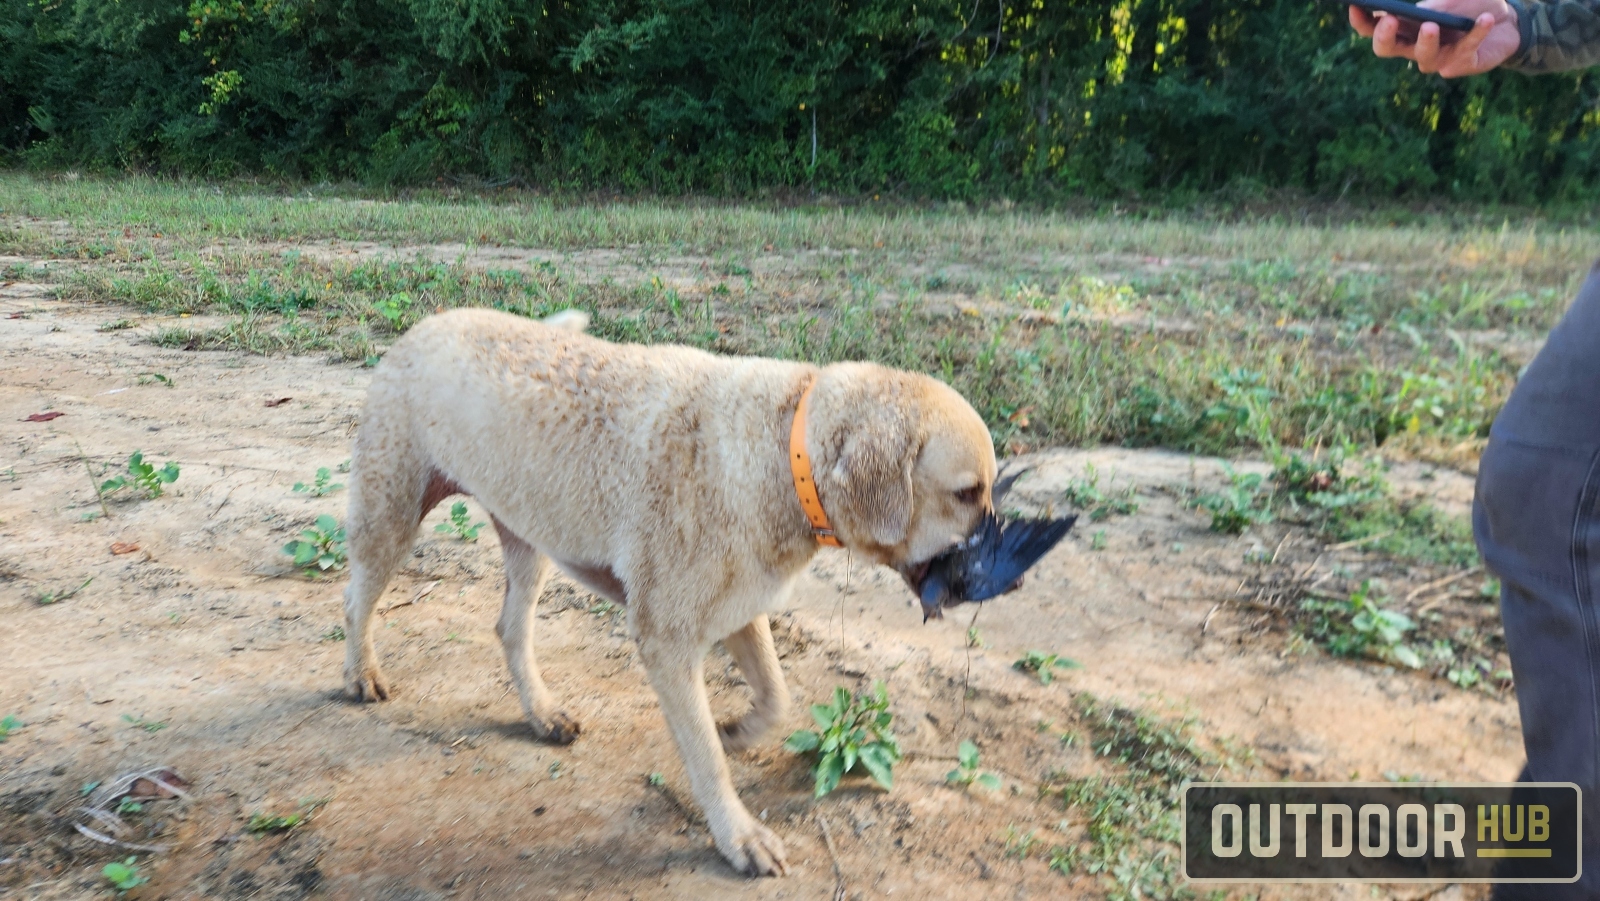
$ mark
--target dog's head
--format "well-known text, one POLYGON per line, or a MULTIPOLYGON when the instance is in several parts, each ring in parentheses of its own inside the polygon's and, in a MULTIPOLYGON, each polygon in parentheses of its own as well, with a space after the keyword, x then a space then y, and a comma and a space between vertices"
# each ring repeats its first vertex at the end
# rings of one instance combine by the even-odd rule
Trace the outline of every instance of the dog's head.
POLYGON ((992 503, 991 494, 997 471, 992 439, 982 419, 958 392, 934 378, 869 364, 849 363, 825 367, 814 390, 808 431, 819 453, 815 473, 820 498, 843 544, 872 560, 897 569, 916 592, 933 558, 973 532, 992 503))

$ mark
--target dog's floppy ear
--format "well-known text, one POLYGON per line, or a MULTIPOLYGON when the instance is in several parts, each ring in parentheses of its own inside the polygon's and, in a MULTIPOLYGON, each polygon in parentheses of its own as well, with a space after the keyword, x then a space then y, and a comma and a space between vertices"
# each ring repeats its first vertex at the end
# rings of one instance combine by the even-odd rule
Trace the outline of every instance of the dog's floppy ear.
POLYGON ((912 472, 920 447, 911 418, 897 405, 874 406, 843 426, 844 440, 830 474, 836 507, 857 526, 866 530, 874 542, 887 546, 897 545, 905 539, 912 513, 912 472))

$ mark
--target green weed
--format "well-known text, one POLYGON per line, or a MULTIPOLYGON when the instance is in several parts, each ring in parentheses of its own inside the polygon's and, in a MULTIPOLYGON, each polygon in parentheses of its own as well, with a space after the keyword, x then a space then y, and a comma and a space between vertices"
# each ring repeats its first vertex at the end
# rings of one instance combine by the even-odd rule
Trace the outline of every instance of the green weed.
POLYGON ((813 704, 810 710, 818 730, 798 730, 789 737, 783 747, 795 754, 814 754, 818 760, 814 770, 814 797, 820 798, 835 790, 844 774, 851 772, 859 762, 874 781, 887 790, 892 787, 892 768, 903 757, 899 744, 891 729, 893 715, 889 712, 886 689, 881 682, 875 682, 870 692, 853 697, 844 687, 837 687, 829 704, 813 704))
POLYGON ((102 875, 121 895, 149 882, 149 878, 139 874, 140 870, 136 862, 138 858, 131 856, 120 862, 107 863, 102 869, 102 875))
POLYGON ((299 482, 294 484, 292 490, 298 493, 305 493, 312 497, 321 497, 346 487, 341 483, 332 482, 332 474, 329 468, 320 466, 317 470, 313 481, 309 483, 299 482))
POLYGON ((1020 831, 1014 824, 1008 826, 1003 837, 1004 845, 1003 852, 1005 857, 1019 860, 1027 858, 1040 842, 1034 830, 1020 831))
POLYGON ((1263 476, 1258 473, 1236 473, 1225 464, 1224 469, 1229 484, 1219 492, 1198 496, 1191 502, 1194 506, 1211 514, 1210 530, 1226 534, 1239 534, 1251 525, 1269 522, 1274 518, 1270 507, 1271 493, 1263 490, 1263 476))
POLYGON ((302 800, 296 812, 287 814, 256 813, 251 816, 245 827, 246 831, 256 834, 284 833, 308 823, 315 812, 332 799, 326 798, 302 800))
POLYGON ((958 746, 958 766, 945 775, 947 784, 969 787, 975 783, 990 790, 999 790, 1002 786, 1002 780, 995 773, 979 770, 980 760, 980 751, 972 741, 964 739, 958 746))
POLYGON ((0 742, 6 741, 10 734, 21 729, 24 725, 18 717, 9 714, 0 719, 0 742))
POLYGON ((1082 694, 1076 698, 1082 723, 1087 727, 1090 747, 1097 756, 1117 763, 1126 771, 1124 776, 1049 777, 1041 791, 1059 798, 1066 808, 1076 810, 1084 828, 1084 844, 1052 847, 1049 858, 1050 869, 1064 873, 1080 872, 1105 878, 1110 889, 1109 897, 1118 901, 1186 896, 1176 852, 1180 829, 1177 807, 1178 793, 1184 781, 1209 777, 1217 771, 1216 762, 1190 739, 1193 722, 1171 723, 1082 694))
POLYGON ((461 541, 476 541, 480 530, 487 524, 483 522, 472 523, 467 504, 461 501, 457 501, 452 505, 448 522, 435 525, 434 532, 442 534, 453 534, 461 541))
POLYGON ((140 716, 137 717, 129 714, 123 714, 122 719, 134 727, 142 729, 148 733, 155 733, 167 727, 166 723, 162 721, 152 721, 140 716))
POLYGON ((104 481, 99 487, 99 493, 104 496, 128 488, 134 488, 144 492, 145 496, 151 500, 163 496, 165 486, 173 483, 178 479, 180 472, 179 466, 174 462, 169 461, 159 470, 151 463, 144 460, 142 452, 136 450, 129 458, 127 464, 127 475, 120 475, 104 481))
POLYGON ((1423 661, 1415 649, 1405 643, 1405 637, 1417 628, 1410 618, 1398 612, 1384 608, 1377 602, 1370 581, 1366 581, 1345 601, 1328 601, 1312 598, 1301 601, 1302 609, 1313 615, 1306 627, 1307 635, 1337 656, 1369 656, 1380 660, 1396 662, 1412 668, 1422 668, 1423 661))
POLYGON ((317 516, 314 527, 303 530, 300 538, 286 543, 281 551, 292 557, 295 565, 308 573, 324 572, 331 569, 341 569, 347 563, 345 530, 332 516, 325 514, 317 516))
POLYGON ((1081 664, 1055 653, 1048 653, 1036 650, 1028 650, 1024 657, 1013 662, 1013 669, 1034 675, 1042 685, 1050 685, 1055 677, 1055 670, 1079 668, 1081 664))
POLYGON ((1086 464, 1084 476, 1070 482, 1065 491, 1066 498, 1077 509, 1084 512, 1092 522, 1100 522, 1114 515, 1130 515, 1138 511, 1139 505, 1135 486, 1131 484, 1120 491, 1102 490, 1099 484, 1099 474, 1093 464, 1086 464))
POLYGON ((37 599, 37 603, 42 606, 52 605, 71 598, 80 592, 93 582, 93 577, 89 577, 83 582, 72 588, 49 591, 41 594, 37 599))

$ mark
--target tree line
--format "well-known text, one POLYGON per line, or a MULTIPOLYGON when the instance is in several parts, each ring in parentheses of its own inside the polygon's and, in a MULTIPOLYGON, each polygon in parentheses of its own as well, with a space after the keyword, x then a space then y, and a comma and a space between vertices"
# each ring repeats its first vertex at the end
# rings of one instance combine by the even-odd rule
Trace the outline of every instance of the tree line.
POLYGON ((1600 189, 1600 115, 1593 79, 1582 73, 1534 78, 1506 71, 1450 83, 1374 57, 1346 25, 1344 5, 1316 0, 789 0, 0 0, 0 158, 11 165, 145 170, 213 176, 256 174, 408 185, 447 175, 557 187, 742 194, 782 188, 953 199, 1145 195, 1246 184, 1330 194, 1440 194, 1473 200, 1580 200, 1600 189))

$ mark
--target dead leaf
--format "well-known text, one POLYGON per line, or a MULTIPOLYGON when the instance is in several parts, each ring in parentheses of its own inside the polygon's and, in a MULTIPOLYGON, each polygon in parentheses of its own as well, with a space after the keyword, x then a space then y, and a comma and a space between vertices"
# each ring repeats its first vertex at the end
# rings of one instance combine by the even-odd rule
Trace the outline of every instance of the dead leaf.
POLYGON ((32 414, 22 421, 33 422, 49 422, 66 414, 56 411, 50 411, 48 412, 38 413, 32 414))
POLYGON ((123 555, 135 552, 140 550, 139 545, 133 543, 119 542, 115 542, 111 545, 110 550, 113 555, 123 555))
POLYGON ((158 771, 145 774, 133 782, 127 796, 136 799, 148 798, 155 799, 168 799, 178 797, 183 794, 191 785, 169 767, 158 771))
POLYGON ((291 401, 293 397, 284 397, 273 400, 269 400, 265 402, 264 406, 271 408, 278 407, 291 401))
POLYGON ((1028 428, 1030 424, 1030 415, 1034 408, 1032 404, 1019 409, 1009 416, 1008 420, 1016 425, 1020 428, 1028 428))
POLYGON ((27 318, 26 312, 16 311, 8 314, 7 318, 12 320, 25 319, 27 318))

